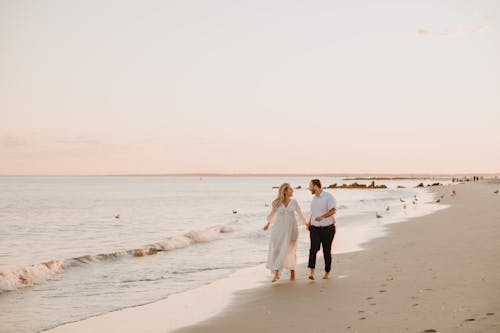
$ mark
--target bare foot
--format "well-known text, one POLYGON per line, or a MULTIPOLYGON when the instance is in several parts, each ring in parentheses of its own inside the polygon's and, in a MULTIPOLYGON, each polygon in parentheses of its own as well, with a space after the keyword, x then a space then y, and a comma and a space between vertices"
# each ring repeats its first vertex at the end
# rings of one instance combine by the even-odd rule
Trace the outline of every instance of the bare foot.
POLYGON ((324 279, 329 279, 330 277, 330 273, 325 273, 323 277, 321 278, 324 279))
POLYGON ((295 272, 296 271, 292 270, 290 272, 290 281, 295 281, 295 272))
POLYGON ((315 272, 314 268, 311 268, 310 270, 310 274, 308 278, 311 280, 315 280, 314 276, 314 272, 315 272))
POLYGON ((278 279, 279 281, 280 275, 279 271, 275 271, 274 278, 273 276, 272 282, 276 282, 278 279))

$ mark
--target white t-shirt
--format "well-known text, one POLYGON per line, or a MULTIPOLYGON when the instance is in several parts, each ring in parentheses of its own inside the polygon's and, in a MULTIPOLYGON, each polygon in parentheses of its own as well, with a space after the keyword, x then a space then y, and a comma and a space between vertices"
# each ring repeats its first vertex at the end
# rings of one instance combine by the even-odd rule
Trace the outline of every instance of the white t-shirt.
POLYGON ((335 224, 335 214, 318 222, 315 218, 323 215, 330 210, 336 207, 336 201, 332 194, 327 192, 323 190, 319 196, 314 195, 311 201, 311 224, 314 226, 327 226, 335 224))

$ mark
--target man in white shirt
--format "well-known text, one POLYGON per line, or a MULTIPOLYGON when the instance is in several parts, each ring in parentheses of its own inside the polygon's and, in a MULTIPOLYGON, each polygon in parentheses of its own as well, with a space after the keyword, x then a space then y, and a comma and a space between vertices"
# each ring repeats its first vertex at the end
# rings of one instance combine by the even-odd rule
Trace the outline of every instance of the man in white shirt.
POLYGON ((329 279, 332 261, 331 249, 336 229, 335 224, 336 201, 332 194, 322 190, 322 186, 319 179, 314 179, 310 181, 309 189, 314 196, 311 202, 311 216, 308 224, 308 228, 310 233, 310 249, 308 266, 310 269, 310 274, 309 279, 314 280, 314 275, 316 260, 316 254, 322 246, 325 264, 325 273, 322 279, 329 279))

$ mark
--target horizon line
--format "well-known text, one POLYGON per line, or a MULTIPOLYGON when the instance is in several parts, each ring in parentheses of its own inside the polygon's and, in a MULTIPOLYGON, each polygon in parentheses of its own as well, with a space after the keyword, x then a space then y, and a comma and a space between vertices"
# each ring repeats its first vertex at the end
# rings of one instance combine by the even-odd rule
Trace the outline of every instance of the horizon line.
POLYGON ((203 176, 207 177, 216 176, 239 176, 243 177, 260 176, 313 176, 336 177, 340 176, 344 177, 355 176, 368 176, 377 177, 390 176, 395 177, 402 176, 414 178, 424 176, 489 176, 500 176, 500 172, 492 173, 459 172, 443 173, 373 173, 366 172, 362 173, 133 173, 101 174, 0 174, 0 177, 116 177, 139 176, 143 177, 168 176, 203 176))

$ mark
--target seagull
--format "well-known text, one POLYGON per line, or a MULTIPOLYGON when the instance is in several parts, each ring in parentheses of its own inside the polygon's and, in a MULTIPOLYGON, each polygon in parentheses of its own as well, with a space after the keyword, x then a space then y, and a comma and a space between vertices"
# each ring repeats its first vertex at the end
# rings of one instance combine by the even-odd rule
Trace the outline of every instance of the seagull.
POLYGON ((115 219, 119 219, 120 218, 120 214, 118 212, 115 216, 115 219))
POLYGON ((376 218, 382 218, 382 214, 381 216, 377 211, 376 213, 376 218))
POLYGON ((407 210, 406 209, 406 204, 404 204, 403 207, 403 209, 407 210))
POLYGON ((436 203, 440 203, 441 199, 437 199, 436 203))
POLYGON ((418 201, 417 195, 414 196, 415 201, 418 201))
POLYGON ((412 201, 413 205, 417 204, 416 203, 415 200, 412 201))
POLYGON ((234 214, 235 214, 239 213, 235 210, 232 210, 233 215, 234 214))
POLYGON ((404 201, 401 197, 400 200, 400 202, 404 203, 405 201, 405 199, 404 201))
POLYGON ((387 206, 386 211, 390 211, 390 206, 387 206))
POLYGON ((497 189, 498 190, 494 191, 495 194, 499 193, 499 190, 497 189))

